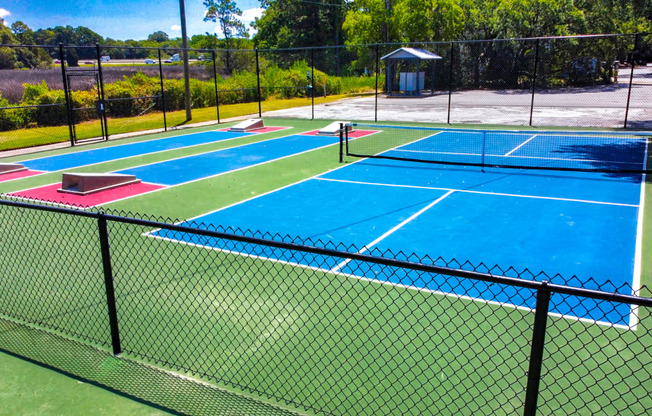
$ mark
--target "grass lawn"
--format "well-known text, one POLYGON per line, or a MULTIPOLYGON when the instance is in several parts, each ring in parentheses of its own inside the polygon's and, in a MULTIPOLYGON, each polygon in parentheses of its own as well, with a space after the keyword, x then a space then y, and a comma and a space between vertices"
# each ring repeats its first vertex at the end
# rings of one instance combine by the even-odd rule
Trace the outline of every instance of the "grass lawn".
MULTIPOLYGON (((7 150, 70 141, 69 130, 67 126, 40 127, 0 132, 0 150, 7 150)), ((109 134, 117 134, 164 128, 163 112, 152 112, 137 117, 115 118, 108 118, 108 128, 109 134)), ((258 113, 258 102, 224 105, 220 105, 220 118, 224 119, 258 113)), ((311 105, 311 98, 296 98, 292 99, 281 99, 267 100, 262 103, 263 111, 271 111, 296 107, 307 106, 311 105)), ((101 136, 100 119, 77 124, 75 128, 79 140, 101 136)), ((193 122, 217 121, 217 111, 216 107, 192 109, 193 122)), ((166 113, 168 127, 186 124, 185 110, 166 113)), ((351 96, 349 95, 334 95, 326 97, 315 97, 315 104, 321 104, 335 101, 351 96)))
MULTIPOLYGON (((260 400, 312 413, 317 410, 340 415, 460 415, 510 415, 522 413, 534 313, 528 310, 398 286, 232 253, 246 251, 248 247, 222 240, 223 252, 146 237, 149 228, 109 222, 109 229, 119 322, 125 359, 112 362, 117 368, 131 360, 182 373, 260 400)), ((0 206, 0 253, 11 259, 0 282, 0 313, 14 322, 32 323, 52 332, 107 352, 110 343, 96 220, 0 206)), ((639 310, 639 327, 629 330, 550 316, 548 327, 544 369, 539 404, 540 414, 575 414, 636 415, 652 410, 649 392, 652 336, 650 310, 639 310)), ((106 205, 111 212, 138 212, 159 218, 186 219, 339 167, 336 145, 271 162, 106 205)), ((106 172, 289 134, 284 131, 87 166, 84 171, 106 172)), ((116 376, 111 369, 80 366, 78 358, 66 361, 67 371, 122 389, 140 389, 116 376)), ((43 175, 0 184, 0 193, 55 182, 60 174, 43 175)), ((202 405, 209 401, 202 396, 159 397, 153 400, 167 400, 184 406, 194 401, 193 413, 216 414, 202 405)), ((292 125, 295 132, 312 130, 325 123, 302 120, 272 120, 267 125, 292 125)), ((646 212, 644 223, 643 260, 652 257, 652 222, 646 212)), ((0 329, 0 348, 18 344, 19 332, 0 329)), ((647 261, 643 263, 642 284, 651 284, 652 274, 647 261)), ((369 265, 359 264, 359 274, 374 275, 369 265)), ((120 141, 124 143, 164 136, 160 134, 120 141)), ((100 392, 96 400, 112 404, 100 392)), ((48 154, 73 152, 79 149, 63 149, 48 154)), ((110 146, 117 143, 99 143, 92 147, 110 146)), ((419 275, 424 281, 439 276, 419 275)), ((7 400, 19 401, 14 392, 7 400)), ((140 392, 147 398, 157 393, 140 392)))

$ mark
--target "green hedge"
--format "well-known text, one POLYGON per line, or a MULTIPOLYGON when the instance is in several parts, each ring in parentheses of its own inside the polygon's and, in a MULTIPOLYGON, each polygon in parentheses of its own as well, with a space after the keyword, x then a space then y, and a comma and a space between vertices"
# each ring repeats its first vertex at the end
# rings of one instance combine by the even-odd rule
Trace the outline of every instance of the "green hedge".
MULTIPOLYGON (((44 105, 52 105, 47 107, 0 110, 0 131, 12 130, 28 127, 63 125, 67 123, 65 104, 65 95, 63 90, 51 90, 44 81, 40 84, 24 84, 24 92, 20 103, 12 105, 0 96, 0 107, 44 105)), ((160 97, 160 81, 158 77, 149 77, 140 72, 119 81, 104 85, 107 115, 111 117, 134 117, 149 111, 163 111, 163 103, 160 97)), ((306 75, 310 68, 306 61, 299 61, 287 70, 274 66, 268 66, 261 74, 261 96, 262 100, 275 99, 285 99, 311 96, 306 75)), ((243 71, 234 71, 231 77, 224 79, 218 76, 217 85, 220 105, 253 102, 257 101, 257 78, 255 72, 243 71)), ((331 77, 320 71, 315 71, 314 77, 315 95, 323 95, 325 86, 327 95, 339 94, 373 88, 376 78, 370 77, 346 79, 331 77)), ((75 121, 79 122, 97 118, 96 106, 97 98, 97 91, 72 91, 71 96, 75 121)), ((214 80, 204 81, 193 79, 190 82, 191 104, 193 108, 204 108, 216 105, 214 80)), ((168 112, 185 109, 184 96, 185 87, 183 79, 165 79, 164 83, 165 95, 165 107, 168 112)))

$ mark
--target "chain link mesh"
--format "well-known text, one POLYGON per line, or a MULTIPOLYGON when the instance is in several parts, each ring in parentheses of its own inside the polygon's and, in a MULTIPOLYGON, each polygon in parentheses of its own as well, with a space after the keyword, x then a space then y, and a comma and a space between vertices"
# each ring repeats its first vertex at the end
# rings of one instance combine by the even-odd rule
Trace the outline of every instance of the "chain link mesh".
MULTIPOLYGON (((207 415, 226 406, 235 414, 283 414, 287 406, 302 412, 339 415, 412 414, 521 414, 528 380, 537 290, 517 287, 498 281, 479 281, 457 276, 456 269, 477 272, 486 278, 509 275, 527 282, 549 280, 600 291, 649 296, 648 288, 619 287, 523 270, 373 250, 370 258, 348 258, 363 248, 191 222, 180 229, 171 220, 145 217, 107 217, 108 231, 122 358, 107 357, 111 342, 96 214, 91 212, 51 212, 36 206, 25 207, 3 200, 0 216, 5 232, 0 235, 0 252, 11 262, 3 262, 0 303, 1 324, 24 334, 0 337, 1 347, 147 400, 177 411, 207 415), (79 358, 75 351, 99 346, 91 355, 105 356, 102 366, 111 365, 104 376, 88 375, 87 363, 61 362, 53 349, 24 343, 35 335, 73 346, 66 354, 79 358), (179 401, 139 386, 150 382, 184 386, 193 394, 179 401), (411 261, 415 266, 383 264, 383 258, 411 261), (416 265, 445 267, 452 272, 420 270, 416 265), (246 237, 263 238, 267 241, 250 241, 246 237)), ((540 414, 644 414, 652 411, 652 402, 646 388, 652 380, 648 308, 553 292, 545 335, 545 350, 539 400, 540 414)))

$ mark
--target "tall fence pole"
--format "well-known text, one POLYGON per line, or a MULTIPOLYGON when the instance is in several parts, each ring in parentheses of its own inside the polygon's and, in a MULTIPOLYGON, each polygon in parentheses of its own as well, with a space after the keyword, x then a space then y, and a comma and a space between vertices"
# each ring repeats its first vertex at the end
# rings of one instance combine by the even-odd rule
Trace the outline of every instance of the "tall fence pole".
POLYGON ((99 84, 98 86, 100 94, 100 106, 99 106, 102 128, 105 140, 108 140, 109 136, 107 119, 106 114, 106 102, 105 98, 104 89, 103 75, 101 63, 101 51, 100 47, 98 43, 96 43, 96 51, 98 63, 98 68, 99 84))
POLYGON ((524 416, 535 416, 537 408, 537 399, 538 399, 545 340, 546 327, 551 293, 547 287, 548 281, 542 281, 543 288, 537 290, 537 294, 535 314, 533 330, 531 351, 529 363, 528 377, 524 410, 524 416))
POLYGON ((314 120, 314 116, 315 104, 314 100, 315 96, 315 80, 314 59, 314 49, 310 49, 311 55, 311 77, 310 82, 312 105, 311 103, 312 110, 312 114, 311 119, 314 120))
POLYGON ((257 87, 258 109, 258 113, 259 117, 262 117, 261 104, 261 100, 260 79, 259 58, 259 53, 258 48, 255 49, 256 65, 257 87))
POLYGON ((450 124, 451 106, 452 93, 453 85, 453 72, 454 50, 454 42, 451 42, 450 56, 449 79, 449 89, 448 100, 447 119, 447 123, 450 124))
POLYGON ((157 49, 158 55, 159 76, 160 80, 160 90, 162 105, 163 117, 164 125, 164 129, 167 133, 166 106, 164 84, 162 66, 161 53, 161 49, 157 49))
POLYGON ((215 50, 211 50, 212 55, 213 65, 214 85, 216 100, 216 105, 217 119, 218 125, 220 122, 219 98, 219 94, 217 82, 216 60, 216 55, 215 50))
POLYGON ((98 215, 98 225, 103 268, 107 303, 110 327, 113 354, 117 355, 122 352, 118 321, 113 279, 107 224, 108 222, 101 211, 98 215))
POLYGON ((378 89, 379 69, 380 71, 379 64, 379 46, 377 43, 375 46, 375 55, 376 59, 375 66, 375 104, 374 108, 375 114, 374 121, 377 122, 378 120, 378 89))
POLYGON ((529 122, 529 126, 532 126, 533 122, 533 113, 535 94, 536 85, 537 77, 537 73, 539 58, 539 39, 537 39, 535 45, 535 60, 534 65, 532 82, 531 99, 531 104, 529 122))
POLYGON ((624 128, 627 128, 628 122, 628 115, 630 106, 631 94, 633 82, 633 77, 635 66, 635 57, 639 47, 640 35, 638 33, 635 35, 634 48, 630 56, 630 64, 631 68, 629 84, 628 91, 626 107, 624 124, 624 128))
POLYGON ((75 146, 75 137, 73 123, 72 110, 72 106, 70 96, 69 97, 70 91, 69 86, 67 80, 67 76, 65 66, 65 59, 63 47, 63 43, 59 43, 59 56, 61 68, 62 76, 62 83, 64 91, 65 102, 66 110, 66 114, 69 131, 71 146, 75 146))

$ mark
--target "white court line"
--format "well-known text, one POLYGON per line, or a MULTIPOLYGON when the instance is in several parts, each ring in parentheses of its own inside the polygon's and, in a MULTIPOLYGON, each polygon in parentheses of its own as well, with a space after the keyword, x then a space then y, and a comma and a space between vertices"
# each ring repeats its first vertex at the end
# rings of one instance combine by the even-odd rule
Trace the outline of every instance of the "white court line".
MULTIPOLYGON (((152 238, 173 243, 215 251, 250 258, 258 259, 275 263, 297 267, 309 270, 331 273, 336 276, 340 276, 365 282, 409 290, 417 292, 421 292, 438 295, 445 297, 459 299, 502 307, 507 307, 531 313, 535 313, 534 307, 522 306, 507 302, 503 302, 464 295, 421 287, 399 283, 390 282, 358 275, 346 273, 298 263, 280 259, 245 253, 238 251, 219 248, 197 243, 193 243, 166 237, 152 235, 151 233, 161 229, 158 229, 142 235, 152 238)), ((548 315, 562 318, 568 320, 617 328, 628 330, 634 329, 626 325, 618 324, 586 318, 582 318, 572 315, 566 315, 554 312, 549 312, 548 315)))
POLYGON ((639 205, 619 203, 598 201, 574 199, 568 198, 550 197, 531 195, 524 195, 503 193, 457 189, 437 187, 420 186, 412 185, 405 185, 356 181, 336 179, 326 178, 315 178, 318 180, 367 185, 378 186, 395 187, 421 189, 425 189, 447 191, 453 191, 463 193, 481 194, 490 195, 524 198, 540 199, 549 200, 595 204, 630 207, 639 207, 639 205))
MULTIPOLYGON (((636 234, 635 253, 634 274, 632 284, 632 289, 634 293, 638 293, 641 288, 642 260, 642 246, 643 230, 644 208, 645 194, 646 178, 647 174, 643 174, 642 178, 639 207, 637 229, 636 234)), ((636 329, 639 319, 639 308, 636 304, 631 306, 630 323, 630 327, 636 329)), ((644 155, 644 170, 647 169, 648 145, 647 142, 644 155)))
MULTIPOLYGON (((376 245, 380 242, 388 237, 409 223, 453 193, 455 191, 451 190, 409 217, 368 244, 364 245, 362 249, 357 252, 361 254, 367 251, 376 245)), ((339 272, 341 269, 352 260, 348 259, 339 264, 335 267, 330 270, 332 272, 339 272)))
POLYGON ((509 156, 514 152, 532 140, 536 137, 538 136, 536 134, 534 135, 522 143, 518 146, 513 149, 504 155, 505 156, 509 156))

